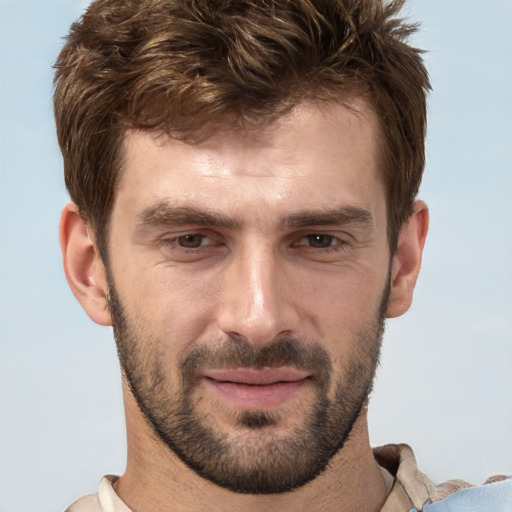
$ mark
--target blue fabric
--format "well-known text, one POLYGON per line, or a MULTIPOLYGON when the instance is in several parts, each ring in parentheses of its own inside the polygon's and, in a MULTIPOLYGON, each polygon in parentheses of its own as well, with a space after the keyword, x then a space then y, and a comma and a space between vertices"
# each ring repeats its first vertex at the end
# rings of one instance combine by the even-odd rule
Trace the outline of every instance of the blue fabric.
POLYGON ((512 512, 512 479, 507 479, 500 482, 463 489, 442 500, 424 505, 421 511, 414 508, 409 512, 512 512))
POLYGON ((426 504, 421 511, 413 509, 409 512, 512 512, 512 479, 509 479, 485 485, 467 488, 457 492, 440 501, 426 504))

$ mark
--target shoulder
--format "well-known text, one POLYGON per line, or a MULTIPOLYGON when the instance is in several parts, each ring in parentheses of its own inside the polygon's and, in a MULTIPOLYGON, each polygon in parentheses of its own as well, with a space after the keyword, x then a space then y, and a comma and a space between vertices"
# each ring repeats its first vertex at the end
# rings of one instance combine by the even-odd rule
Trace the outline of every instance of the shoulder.
POLYGON ((392 474, 396 482, 388 499, 393 504, 393 491, 397 495, 407 496, 407 500, 402 499, 404 506, 408 500, 410 506, 402 509, 413 512, 512 512, 512 479, 502 475, 489 478, 484 485, 476 486, 461 480, 453 480, 440 484, 435 484, 424 474, 418 469, 412 449, 407 445, 402 444, 398 445, 388 445, 374 449, 374 454, 378 463, 392 474))
POLYGON ((89 495, 84 497, 83 497, 76 501, 71 506, 67 508, 65 512, 101 512, 101 507, 97 495, 89 495))
POLYGON ((484 485, 477 486, 453 481, 437 486, 430 502, 424 505, 423 512, 512 512, 512 479, 503 476, 498 476, 488 480, 484 485))
POLYGON ((106 475, 100 482, 97 494, 93 495, 88 495, 80 499, 71 505, 65 512, 130 512, 130 510, 117 495, 113 487, 113 484, 117 478, 116 476, 106 475))

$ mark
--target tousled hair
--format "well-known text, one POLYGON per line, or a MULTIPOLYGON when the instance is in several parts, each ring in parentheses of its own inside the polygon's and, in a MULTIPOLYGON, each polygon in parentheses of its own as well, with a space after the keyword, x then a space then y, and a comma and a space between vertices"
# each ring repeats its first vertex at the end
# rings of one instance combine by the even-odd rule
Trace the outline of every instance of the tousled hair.
POLYGON ((66 186, 81 215, 93 228, 100 253, 105 259, 109 218, 122 164, 124 134, 129 129, 151 130, 190 141, 217 122, 236 127, 273 121, 304 100, 341 101, 354 96, 363 97, 378 115, 381 133, 380 166, 387 192, 388 234, 390 246, 394 251, 401 226, 411 213, 424 167, 424 144, 426 128, 426 95, 430 87, 420 51, 410 46, 406 41, 416 27, 398 18, 403 0, 186 0, 96 0, 73 26, 56 63, 54 106, 58 138, 63 155, 66 186))

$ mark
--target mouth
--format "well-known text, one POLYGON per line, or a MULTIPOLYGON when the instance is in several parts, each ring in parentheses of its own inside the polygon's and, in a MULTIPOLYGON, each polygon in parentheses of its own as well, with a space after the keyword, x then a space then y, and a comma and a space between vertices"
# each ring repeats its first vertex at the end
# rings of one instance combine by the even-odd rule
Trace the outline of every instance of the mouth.
POLYGON ((279 368, 265 368, 256 370, 247 368, 243 368, 228 370, 210 370, 205 372, 204 381, 208 388, 220 399, 236 407, 251 410, 258 410, 275 408, 289 401, 301 391, 309 382, 311 376, 307 372, 292 368, 281 367, 279 368))

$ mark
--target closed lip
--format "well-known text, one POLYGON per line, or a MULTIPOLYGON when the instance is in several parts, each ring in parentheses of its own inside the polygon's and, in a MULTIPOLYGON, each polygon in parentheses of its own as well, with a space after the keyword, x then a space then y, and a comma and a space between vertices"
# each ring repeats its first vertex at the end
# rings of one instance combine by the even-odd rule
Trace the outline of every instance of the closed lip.
POLYGON ((282 382, 298 382, 311 376, 307 371, 289 367, 279 367, 277 368, 272 368, 252 369, 248 368, 228 369, 212 369, 204 372, 204 377, 219 382, 232 383, 259 386, 266 386, 282 382))

